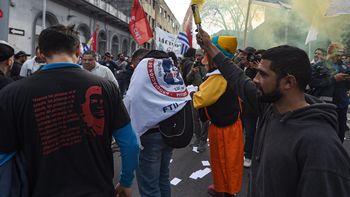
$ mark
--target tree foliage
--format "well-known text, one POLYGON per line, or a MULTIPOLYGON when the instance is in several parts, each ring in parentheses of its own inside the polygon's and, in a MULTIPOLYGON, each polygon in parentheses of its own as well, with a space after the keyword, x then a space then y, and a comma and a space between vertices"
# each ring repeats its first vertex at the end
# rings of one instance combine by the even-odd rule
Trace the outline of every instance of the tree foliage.
MULTIPOLYGON (((247 9, 247 1, 235 0, 207 0, 201 12, 203 21, 212 25, 219 27, 226 32, 231 32, 235 35, 239 36, 243 35, 244 28, 247 9)), ((251 11, 250 18, 254 18, 251 16, 254 16, 256 9, 252 7, 251 11)))

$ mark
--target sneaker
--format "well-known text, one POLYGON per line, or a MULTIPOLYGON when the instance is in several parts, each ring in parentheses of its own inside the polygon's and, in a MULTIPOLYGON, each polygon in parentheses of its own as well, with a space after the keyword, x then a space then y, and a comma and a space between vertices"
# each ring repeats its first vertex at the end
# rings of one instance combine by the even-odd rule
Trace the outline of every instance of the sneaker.
POLYGON ((212 184, 208 186, 208 192, 211 196, 218 197, 223 197, 224 195, 225 194, 221 192, 217 192, 214 188, 214 185, 212 184))
POLYGON ((252 163, 251 159, 245 158, 244 157, 244 162, 243 166, 247 168, 250 168, 251 166, 251 161, 252 163))
POLYGON ((204 152, 207 148, 207 142, 203 141, 205 142, 201 141, 198 146, 197 151, 200 152, 204 152))

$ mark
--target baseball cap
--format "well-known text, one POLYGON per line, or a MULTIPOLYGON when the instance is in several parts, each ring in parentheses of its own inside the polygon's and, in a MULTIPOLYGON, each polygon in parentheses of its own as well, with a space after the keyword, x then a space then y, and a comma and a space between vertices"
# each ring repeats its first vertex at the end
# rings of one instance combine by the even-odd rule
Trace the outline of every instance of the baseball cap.
POLYGON ((24 51, 20 51, 15 54, 15 58, 18 58, 24 56, 31 56, 31 55, 24 52, 24 51))
POLYGON ((0 40, 0 61, 3 61, 8 59, 14 55, 14 48, 7 42, 3 40, 0 40))
POLYGON ((239 52, 242 52, 248 54, 252 54, 256 52, 256 49, 252 47, 246 47, 244 50, 240 49, 239 48, 239 52))

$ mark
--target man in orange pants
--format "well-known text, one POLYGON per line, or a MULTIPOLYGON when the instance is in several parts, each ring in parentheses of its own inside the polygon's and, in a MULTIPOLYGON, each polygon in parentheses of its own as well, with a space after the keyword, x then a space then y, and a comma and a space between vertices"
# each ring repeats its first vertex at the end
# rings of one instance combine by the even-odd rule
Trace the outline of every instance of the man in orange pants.
MULTIPOLYGON (((199 91, 193 94, 193 104, 196 109, 200 109, 200 113, 211 122, 209 128, 210 156, 214 184, 209 186, 208 193, 214 196, 233 196, 241 190, 243 171, 243 160, 244 156, 243 145, 243 139, 242 126, 239 114, 240 108, 238 97, 233 90, 228 88, 227 82, 210 59, 206 54, 202 62, 208 68, 207 80, 202 83, 199 88, 199 91)), ((237 46, 237 42, 235 37, 222 36, 220 37, 213 37, 212 42, 228 57, 232 58, 237 46)))

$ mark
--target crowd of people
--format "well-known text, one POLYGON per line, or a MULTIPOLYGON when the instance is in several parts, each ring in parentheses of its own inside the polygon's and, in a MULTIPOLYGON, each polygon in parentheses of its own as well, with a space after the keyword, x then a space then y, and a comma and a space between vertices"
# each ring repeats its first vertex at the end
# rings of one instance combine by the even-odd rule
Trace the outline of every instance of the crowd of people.
POLYGON ((177 146, 178 137, 190 133, 191 144, 186 141, 185 146, 196 147, 199 153, 204 152, 209 146, 213 185, 208 185, 208 193, 213 196, 229 197, 236 196, 242 189, 243 167, 250 168, 248 192, 248 197, 311 197, 350 197, 350 157, 342 145, 345 137, 350 85, 350 58, 340 43, 332 43, 327 49, 317 48, 311 61, 303 50, 293 46, 283 45, 264 50, 251 47, 237 50, 237 38, 232 36, 210 36, 200 28, 196 36, 199 49, 189 48, 182 58, 178 58, 174 53, 140 48, 129 59, 120 53, 116 59, 108 51, 99 61, 95 52, 89 50, 80 55, 79 37, 73 26, 55 25, 42 31, 39 37, 39 44, 32 59, 27 60, 28 54, 22 51, 16 53, 10 43, 0 40, 0 196, 92 196, 128 196, 132 196, 132 186, 135 172, 140 195, 144 197, 170 197, 169 166, 173 151, 177 146), (114 174, 112 144, 113 139, 118 144, 121 154, 121 171, 118 183, 113 185, 114 174))

